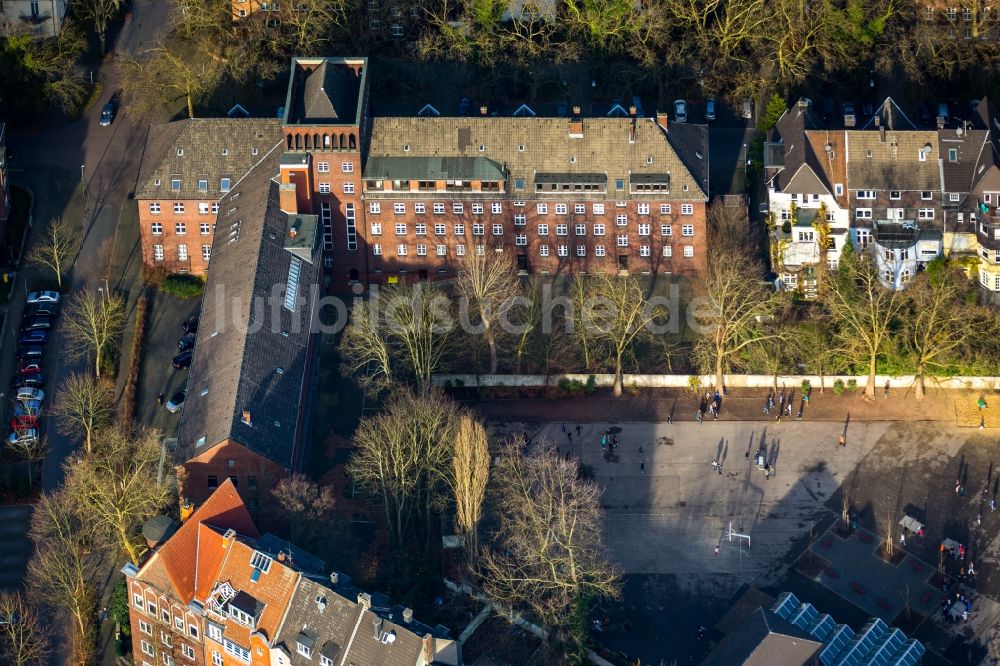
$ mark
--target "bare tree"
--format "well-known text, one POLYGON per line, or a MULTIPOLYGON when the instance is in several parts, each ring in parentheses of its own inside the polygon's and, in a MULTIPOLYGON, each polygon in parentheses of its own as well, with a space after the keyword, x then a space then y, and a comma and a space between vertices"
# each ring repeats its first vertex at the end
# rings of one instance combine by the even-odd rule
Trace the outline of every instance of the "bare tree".
POLYGON ((0 655, 6 663, 16 666, 41 666, 47 662, 51 649, 49 637, 49 628, 39 615, 35 607, 29 604, 20 592, 2 591, 0 595, 0 655))
POLYGON ((576 342, 583 361, 584 371, 589 372, 594 368, 595 342, 592 329, 581 321, 583 314, 589 307, 588 303, 591 297, 586 276, 577 274, 572 279, 570 286, 570 301, 573 307, 571 319, 568 323, 576 342))
POLYGON ((57 419, 63 434, 73 437, 83 437, 87 453, 92 452, 92 439, 95 432, 109 422, 112 412, 114 393, 112 383, 85 373, 73 373, 65 379, 58 390, 52 413, 57 419))
POLYGON ((837 332, 843 349, 868 366, 868 378, 864 394, 867 399, 874 399, 877 358, 891 337, 892 327, 905 303, 904 297, 901 293, 882 287, 873 259, 868 254, 856 255, 848 242, 836 270, 831 276, 826 304, 838 326, 837 332))
POLYGON ((121 297, 97 291, 93 289, 87 289, 74 297, 63 317, 63 329, 70 343, 67 347, 67 353, 72 357, 79 358, 90 354, 94 355, 96 377, 101 378, 102 357, 119 339, 125 319, 125 304, 121 297))
POLYGON ((120 59, 126 90, 130 95, 130 101, 136 113, 141 115, 150 112, 162 112, 169 109, 179 101, 183 101, 189 118, 195 118, 195 104, 214 89, 225 70, 225 63, 215 54, 203 52, 209 47, 203 47, 196 42, 186 45, 188 48, 170 43, 158 42, 156 46, 148 50, 139 57, 120 59))
POLYGON ((525 284, 519 298, 516 299, 510 313, 521 313, 512 323, 517 337, 515 344, 515 373, 520 374, 522 370, 522 363, 524 358, 528 353, 539 326, 542 322, 543 308, 543 285, 538 279, 531 278, 525 284))
POLYGON ((12 442, 7 443, 17 454, 21 458, 26 462, 27 468, 27 476, 29 483, 29 487, 33 485, 34 475, 36 464, 44 460, 48 453, 49 448, 46 439, 42 437, 19 437, 12 442))
POLYGON ((457 283, 458 292, 465 300, 461 306, 472 308, 488 346, 490 354, 490 373, 497 373, 497 336, 503 332, 497 328, 497 324, 511 308, 520 290, 514 258, 509 254, 500 252, 484 252, 483 254, 473 253, 465 258, 460 265, 457 283))
POLYGON ((478 553, 478 528, 489 475, 490 458, 488 436, 482 424, 467 413, 460 416, 455 437, 455 449, 452 461, 452 486, 455 494, 456 510, 456 519, 460 529, 464 532, 470 567, 474 569, 475 559, 478 553))
POLYGON ((89 521, 78 511, 78 507, 64 489, 55 492, 43 494, 36 503, 33 511, 30 535, 36 549, 28 563, 26 581, 31 598, 50 607, 59 616, 67 613, 71 639, 71 651, 73 664, 88 664, 94 655, 97 593, 89 575, 91 554, 102 544, 95 540, 89 521))
POLYGON ((121 0, 71 0, 71 5, 79 18, 92 20, 99 44, 101 56, 105 54, 107 49, 106 36, 108 24, 119 12, 121 5, 121 0))
POLYGON ((713 254, 709 261, 702 304, 694 310, 694 320, 701 328, 701 335, 695 344, 694 354, 704 368, 714 374, 716 389, 724 387, 724 376, 731 366, 741 363, 741 357, 750 347, 782 338, 785 334, 782 326, 774 320, 785 296, 761 282, 762 268, 741 253, 721 251, 713 254))
POLYGON ((271 492, 277 501, 280 512, 289 524, 292 541, 303 531, 310 532, 317 529, 322 529, 336 502, 332 488, 328 486, 321 486, 304 475, 296 473, 281 479, 271 492))
POLYGON ((59 289, 61 290, 63 274, 70 266, 79 245, 80 236, 74 225, 58 216, 51 221, 45 233, 28 254, 27 259, 32 264, 47 268, 53 273, 56 278, 59 289))
POLYGON ((608 561, 603 543, 603 517, 600 505, 601 490, 595 483, 579 479, 577 462, 562 460, 551 442, 537 442, 533 451, 525 455, 523 438, 514 438, 503 445, 494 473, 493 488, 499 523, 495 547, 484 548, 482 555, 484 570, 483 586, 487 595, 501 607, 530 610, 553 632, 558 640, 577 650, 583 646, 586 638, 571 631, 573 613, 587 613, 579 605, 592 597, 618 597, 622 572, 608 561))
POLYGON ((129 430, 121 427, 109 427, 96 434, 94 451, 87 455, 79 454, 67 461, 65 484, 67 499, 84 511, 89 523, 88 528, 104 535, 124 553, 134 565, 138 565, 146 547, 140 533, 142 523, 161 512, 170 502, 172 495, 171 489, 158 481, 158 467, 161 455, 161 436, 152 429, 129 430))
POLYGON ((616 397, 621 395, 623 390, 623 365, 635 344, 651 336, 654 323, 665 324, 671 314, 665 306, 654 306, 645 300, 642 286, 634 276, 599 274, 591 277, 586 281, 586 290, 588 297, 585 302, 579 326, 589 329, 589 335, 602 349, 605 356, 611 363, 615 374, 613 393, 616 397))
POLYGON ((356 452, 348 464, 348 473, 358 482, 377 494, 382 502, 391 539, 394 547, 401 547, 414 522, 421 528, 428 528, 431 508, 439 503, 443 496, 441 488, 449 469, 454 450, 454 432, 457 413, 454 403, 435 392, 421 398, 405 390, 393 396, 382 413, 362 420, 355 434, 356 452))

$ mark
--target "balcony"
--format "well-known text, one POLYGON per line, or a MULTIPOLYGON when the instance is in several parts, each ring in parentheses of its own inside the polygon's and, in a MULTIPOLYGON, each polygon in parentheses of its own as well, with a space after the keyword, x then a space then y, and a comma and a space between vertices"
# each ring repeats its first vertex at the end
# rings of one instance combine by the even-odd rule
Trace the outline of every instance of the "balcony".
POLYGON ((1000 249, 1000 208, 990 208, 987 204, 980 203, 977 215, 976 226, 977 235, 979 242, 983 245, 992 249, 1000 249))
POLYGON ((901 249, 913 246, 917 241, 920 235, 919 227, 914 220, 876 220, 874 226, 874 238, 876 243, 883 247, 891 249, 901 249))

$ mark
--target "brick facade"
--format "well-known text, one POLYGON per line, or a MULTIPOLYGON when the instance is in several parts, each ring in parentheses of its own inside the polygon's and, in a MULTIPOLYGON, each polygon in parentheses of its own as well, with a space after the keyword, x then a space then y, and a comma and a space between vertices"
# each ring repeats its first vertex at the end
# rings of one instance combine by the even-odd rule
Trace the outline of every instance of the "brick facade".
POLYGON ((214 233, 215 222, 218 209, 218 201, 202 200, 168 200, 150 199, 138 202, 139 221, 144 263, 149 266, 161 267, 169 273, 189 273, 202 276, 207 273, 214 233))
POLYGON ((166 657, 172 657, 175 664, 205 665, 204 634, 204 622, 201 616, 147 583, 133 579, 128 582, 130 624, 132 632, 133 660, 136 666, 161 666, 166 663, 166 657))
POLYGON ((232 440, 227 440, 198 455, 192 457, 183 463, 184 479, 180 494, 195 504, 200 504, 209 496, 228 478, 232 481, 252 513, 257 514, 261 500, 267 497, 269 491, 289 472, 278 464, 252 451, 232 440))

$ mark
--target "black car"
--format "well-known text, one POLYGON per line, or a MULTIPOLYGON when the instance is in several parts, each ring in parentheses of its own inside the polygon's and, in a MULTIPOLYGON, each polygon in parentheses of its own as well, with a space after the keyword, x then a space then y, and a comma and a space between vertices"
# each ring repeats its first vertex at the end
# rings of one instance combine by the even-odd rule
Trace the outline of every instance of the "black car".
POLYGON ((195 336, 192 334, 188 334, 179 339, 177 345, 178 349, 181 351, 192 349, 195 343, 195 336))
POLYGON ((23 345, 43 345, 47 343, 48 339, 48 332, 45 330, 31 330, 33 331, 23 332, 18 339, 18 344, 23 345))
POLYGON ((42 303, 28 304, 23 311, 23 317, 24 319, 40 316, 56 317, 59 312, 59 303, 43 302, 42 303))
POLYGON ((194 334, 197 332, 199 320, 199 315, 193 315, 185 320, 182 325, 182 328, 185 334, 194 334))
POLYGON ((37 345, 29 345, 27 346, 23 346, 19 348, 17 355, 19 361, 34 360, 41 359, 44 355, 44 347, 37 345))
POLYGON ((19 375, 15 377, 11 384, 12 389, 17 389, 25 387, 38 388, 43 388, 45 384, 44 376, 40 373, 27 375, 19 375))
POLYGON ((38 316, 23 318, 21 326, 21 331, 23 332, 35 330, 47 330, 52 328, 53 324, 52 320, 49 316, 39 315, 38 316))
POLYGON ((190 367, 194 351, 189 349, 181 352, 174 357, 172 363, 174 368, 179 369, 185 369, 190 367))

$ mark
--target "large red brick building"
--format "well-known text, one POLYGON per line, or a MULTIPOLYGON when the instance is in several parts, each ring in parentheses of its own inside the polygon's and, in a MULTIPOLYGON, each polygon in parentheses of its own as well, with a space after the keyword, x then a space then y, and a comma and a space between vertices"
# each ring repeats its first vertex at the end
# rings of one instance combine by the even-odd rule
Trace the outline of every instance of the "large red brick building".
POLYGON ((144 262, 174 271, 205 272, 210 258, 214 226, 207 226, 217 202, 277 141, 284 152, 280 161, 281 184, 296 185, 297 212, 317 215, 322 232, 324 272, 333 283, 372 283, 453 276, 463 256, 488 251, 511 252, 524 273, 554 274, 575 272, 692 273, 705 266, 707 138, 692 146, 690 126, 671 128, 664 113, 652 118, 638 117, 633 108, 621 115, 585 117, 575 108, 570 117, 479 115, 451 117, 369 117, 367 60, 362 58, 294 58, 283 118, 180 121, 151 129, 138 194, 144 262))

